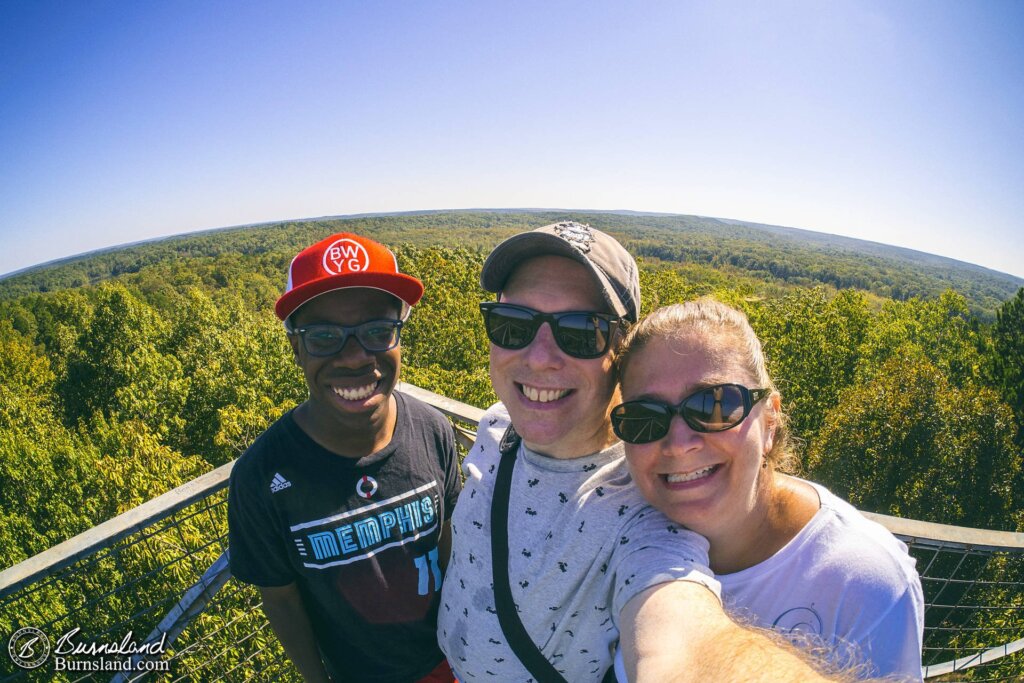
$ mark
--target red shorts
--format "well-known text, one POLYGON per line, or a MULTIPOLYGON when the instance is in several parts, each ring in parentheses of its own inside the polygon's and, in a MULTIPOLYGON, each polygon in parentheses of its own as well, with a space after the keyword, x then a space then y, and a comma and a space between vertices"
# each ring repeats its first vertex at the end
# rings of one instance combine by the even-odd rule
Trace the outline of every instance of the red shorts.
POLYGON ((426 676, 421 679, 418 683, 458 683, 446 659, 443 659, 435 669, 426 676))

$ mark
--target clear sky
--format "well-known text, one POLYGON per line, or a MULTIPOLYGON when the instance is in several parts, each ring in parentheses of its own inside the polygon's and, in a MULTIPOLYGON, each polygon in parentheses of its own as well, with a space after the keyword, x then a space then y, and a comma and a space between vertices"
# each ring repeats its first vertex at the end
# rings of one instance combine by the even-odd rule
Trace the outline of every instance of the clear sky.
POLYGON ((590 1, 301 2, 0 0, 0 273, 96 248, 198 229, 314 216, 425 209, 543 207, 659 211, 734 218, 817 230, 915 248, 1024 276, 1024 2, 1017 0, 774 0, 770 2, 590 1))

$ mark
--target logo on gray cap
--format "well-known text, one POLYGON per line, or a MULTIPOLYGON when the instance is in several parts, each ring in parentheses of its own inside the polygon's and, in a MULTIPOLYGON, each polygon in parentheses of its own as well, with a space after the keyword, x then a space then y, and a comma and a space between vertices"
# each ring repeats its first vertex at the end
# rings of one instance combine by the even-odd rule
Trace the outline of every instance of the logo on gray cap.
POLYGON ((555 224, 552 229, 564 240, 568 242, 583 254, 589 253, 591 245, 595 240, 589 225, 570 221, 555 224))

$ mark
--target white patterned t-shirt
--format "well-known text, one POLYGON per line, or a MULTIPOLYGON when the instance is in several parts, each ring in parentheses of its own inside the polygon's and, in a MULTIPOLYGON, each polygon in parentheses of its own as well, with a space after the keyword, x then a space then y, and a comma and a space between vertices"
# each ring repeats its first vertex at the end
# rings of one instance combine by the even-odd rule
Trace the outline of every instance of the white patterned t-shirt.
MULTIPOLYGON (((676 580, 696 581, 719 595, 719 587, 708 568, 707 540, 670 522, 642 499, 630 478, 621 443, 598 453, 570 460, 549 458, 521 446, 513 474, 508 517, 510 587, 525 629, 547 659, 571 682, 600 681, 613 660, 614 647, 619 638, 618 614, 632 597, 652 586, 676 580)), ((526 681, 530 676, 508 645, 497 618, 492 579, 490 527, 491 504, 500 456, 499 443, 510 421, 502 404, 496 404, 483 415, 475 444, 462 465, 467 479, 452 518, 453 549, 443 588, 438 631, 440 644, 460 682, 485 679, 526 681)))

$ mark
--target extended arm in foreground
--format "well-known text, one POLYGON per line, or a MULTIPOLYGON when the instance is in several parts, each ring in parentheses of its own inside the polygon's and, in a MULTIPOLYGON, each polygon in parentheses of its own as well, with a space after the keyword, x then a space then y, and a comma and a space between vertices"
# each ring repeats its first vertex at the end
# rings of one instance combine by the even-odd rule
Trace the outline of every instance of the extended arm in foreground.
POLYGON ((789 645, 760 631, 738 625, 727 616, 715 596, 704 586, 691 582, 677 581, 651 587, 630 600, 621 613, 623 657, 629 680, 634 683, 685 683, 701 681, 723 681, 808 682, 857 680, 852 677, 826 677, 808 661, 808 657, 789 645))

